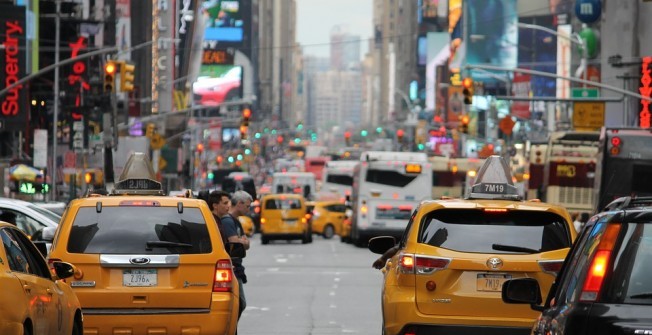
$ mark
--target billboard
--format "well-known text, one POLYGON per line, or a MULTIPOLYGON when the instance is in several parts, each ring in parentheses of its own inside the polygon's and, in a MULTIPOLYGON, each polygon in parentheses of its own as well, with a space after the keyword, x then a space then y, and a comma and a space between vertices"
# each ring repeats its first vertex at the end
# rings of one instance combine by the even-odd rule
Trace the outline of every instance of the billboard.
MULTIPOLYGON (((534 70, 551 73, 556 73, 557 69, 557 37, 549 32, 533 29, 519 28, 519 43, 521 47, 518 56, 518 60, 519 68, 530 68, 534 70)), ((533 76, 531 79, 531 87, 532 95, 538 97, 556 97, 556 79, 540 76, 533 76)), ((523 23, 542 26, 555 31, 554 18, 550 15, 540 16, 520 18, 519 21, 523 23)))
MULTIPOLYGON (((0 43, 5 47, 0 58, 0 85, 4 88, 16 82, 26 76, 26 56, 25 51, 27 46, 25 10, 25 6, 15 6, 11 4, 0 4, 0 43)), ((9 90, 4 96, 0 97, 0 119, 4 129, 22 130, 25 128, 29 111, 27 101, 27 88, 23 85, 19 85, 9 90)))
POLYGON ((250 42, 251 8, 251 0, 204 0, 201 4, 201 11, 205 20, 204 37, 204 49, 212 49, 230 47, 240 48, 248 55, 250 42))
POLYGON ((242 99, 242 91, 243 87, 242 82, 242 66, 219 64, 213 64, 207 65, 201 65, 197 81, 193 83, 193 90, 194 104, 201 106, 218 106, 223 102, 242 99))
MULTIPOLYGON (((518 43, 518 17, 516 0, 466 0, 464 8, 466 12, 464 18, 468 20, 464 38, 466 47, 464 58, 464 63, 470 65, 477 65, 481 64, 490 65, 506 68, 513 68, 517 67, 518 43)), ((497 81, 496 76, 486 72, 474 71, 473 78, 477 81, 482 81, 486 84, 497 81)))

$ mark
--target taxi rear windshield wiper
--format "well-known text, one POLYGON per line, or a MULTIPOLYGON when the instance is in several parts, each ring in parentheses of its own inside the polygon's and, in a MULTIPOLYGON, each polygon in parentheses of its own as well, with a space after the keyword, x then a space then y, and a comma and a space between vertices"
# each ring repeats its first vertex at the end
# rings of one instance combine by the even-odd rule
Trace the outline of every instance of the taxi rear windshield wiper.
POLYGON ((492 249, 495 250, 503 251, 524 252, 533 254, 535 253, 539 253, 542 251, 534 249, 525 247, 508 245, 496 244, 492 244, 492 249))
POLYGON ((165 241, 147 241, 146 244, 147 248, 150 249, 153 247, 176 247, 191 248, 194 246, 191 244, 184 243, 165 241))
POLYGON ((652 298, 652 292, 648 292, 644 293, 636 294, 629 296, 630 299, 643 299, 652 298))

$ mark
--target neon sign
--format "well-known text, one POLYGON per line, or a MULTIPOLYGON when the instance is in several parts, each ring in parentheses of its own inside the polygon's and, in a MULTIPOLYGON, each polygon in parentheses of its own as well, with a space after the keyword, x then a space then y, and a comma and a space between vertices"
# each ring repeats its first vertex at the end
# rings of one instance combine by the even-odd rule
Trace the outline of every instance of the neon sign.
MULTIPOLYGON (((650 66, 652 62, 652 57, 648 56, 643 58, 642 66, 641 71, 641 87, 638 89, 641 95, 647 98, 652 98, 652 78, 650 66)), ((641 110, 639 114, 639 124, 641 128, 650 128, 651 124, 651 115, 649 107, 650 107, 651 101, 643 99, 641 101, 642 106, 641 110)))

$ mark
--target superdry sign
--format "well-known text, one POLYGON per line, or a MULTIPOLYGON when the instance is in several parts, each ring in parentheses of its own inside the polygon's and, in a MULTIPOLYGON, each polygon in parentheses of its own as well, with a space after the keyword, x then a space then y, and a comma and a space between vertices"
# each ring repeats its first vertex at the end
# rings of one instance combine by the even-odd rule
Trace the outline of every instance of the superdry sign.
MULTIPOLYGON (((0 51, 0 82, 1 87, 7 87, 16 82, 20 79, 25 76, 25 68, 26 64, 25 56, 26 42, 25 7, 2 4, 0 7, 0 40, 4 50, 0 51)), ((26 87, 22 85, 18 85, 9 90, 4 96, 0 97, 0 117, 3 122, 6 129, 15 129, 20 130, 24 128, 27 118, 26 87)))

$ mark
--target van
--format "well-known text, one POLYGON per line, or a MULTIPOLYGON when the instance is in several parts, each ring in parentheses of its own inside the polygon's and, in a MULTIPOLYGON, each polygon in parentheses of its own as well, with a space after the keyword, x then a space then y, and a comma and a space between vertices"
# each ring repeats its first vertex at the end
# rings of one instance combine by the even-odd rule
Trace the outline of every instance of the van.
POLYGON ((287 240, 296 239, 301 239, 303 244, 312 242, 312 231, 308 220, 306 202, 303 196, 295 194, 272 194, 263 196, 261 200, 261 218, 260 231, 262 244, 268 244, 271 239, 283 239, 287 240))
POLYGON ((257 197, 256 189, 253 177, 247 173, 237 172, 232 172, 229 176, 225 177, 222 182, 222 190, 231 194, 237 191, 242 190, 246 192, 254 199, 258 198, 257 197))
POLYGON ((301 195, 308 200, 314 200, 317 191, 316 186, 316 179, 314 174, 309 172, 278 172, 273 174, 272 187, 271 191, 277 194, 289 193, 301 195))

